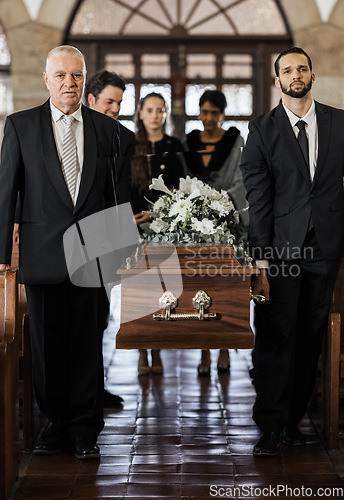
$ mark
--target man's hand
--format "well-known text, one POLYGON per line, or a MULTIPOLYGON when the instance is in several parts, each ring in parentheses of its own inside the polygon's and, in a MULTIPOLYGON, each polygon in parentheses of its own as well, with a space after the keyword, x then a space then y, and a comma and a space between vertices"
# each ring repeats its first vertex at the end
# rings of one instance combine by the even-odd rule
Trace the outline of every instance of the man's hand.
POLYGON ((269 296, 270 288, 269 283, 267 277, 267 269, 261 269, 259 274, 257 277, 253 288, 252 295, 260 295, 265 297, 265 301, 261 303, 266 304, 269 302, 269 296))
POLYGON ((19 224, 17 223, 14 224, 13 235, 13 245, 19 245, 19 224))
POLYGON ((152 216, 150 213, 146 212, 143 211, 143 212, 134 215, 134 217, 135 223, 138 225, 143 223, 148 222, 152 220, 152 216))
POLYGON ((6 271, 10 266, 6 264, 0 264, 0 272, 2 271, 6 271))

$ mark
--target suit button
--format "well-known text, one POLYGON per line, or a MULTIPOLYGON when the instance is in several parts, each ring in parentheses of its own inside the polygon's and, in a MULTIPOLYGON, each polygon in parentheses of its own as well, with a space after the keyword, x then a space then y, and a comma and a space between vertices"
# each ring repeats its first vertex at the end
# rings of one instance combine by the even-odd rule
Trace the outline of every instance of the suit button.
POLYGON ((313 194, 309 196, 311 197, 309 198, 314 199, 315 196, 313 194))

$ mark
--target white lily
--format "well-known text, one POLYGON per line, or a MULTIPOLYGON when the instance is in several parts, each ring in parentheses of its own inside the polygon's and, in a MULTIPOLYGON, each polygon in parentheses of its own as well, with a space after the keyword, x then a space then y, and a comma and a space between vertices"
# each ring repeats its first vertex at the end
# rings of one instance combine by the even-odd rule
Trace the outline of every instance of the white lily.
POLYGON ((172 193, 167 187, 164 182, 162 178, 162 174, 160 174, 158 178, 153 178, 152 180, 152 184, 150 184, 149 189, 152 189, 164 192, 167 194, 172 195, 172 193))
POLYGON ((192 200, 193 199, 201 196, 201 193, 198 187, 195 187, 192 191, 190 195, 188 197, 189 200, 192 200))
POLYGON ((186 178, 180 178, 179 189, 182 192, 187 194, 191 192, 191 185, 192 181, 190 177, 190 176, 187 175, 186 178))

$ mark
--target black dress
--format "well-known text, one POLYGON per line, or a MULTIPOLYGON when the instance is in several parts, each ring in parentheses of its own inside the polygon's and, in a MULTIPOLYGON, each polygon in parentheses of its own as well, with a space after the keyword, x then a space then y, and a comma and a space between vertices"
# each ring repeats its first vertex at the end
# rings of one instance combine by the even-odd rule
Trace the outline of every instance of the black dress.
POLYGON ((199 130, 194 130, 186 135, 187 148, 190 153, 186 154, 187 167, 192 174, 207 184, 211 173, 220 169, 224 164, 231 152, 236 140, 239 135, 239 130, 234 127, 232 127, 225 132, 223 136, 219 141, 210 143, 203 142, 201 139, 201 135, 199 130), (201 151, 205 151, 208 145, 214 146, 214 150, 210 152, 211 158, 206 168, 204 165, 201 151))
MULTIPOLYGON (((153 155, 144 158, 142 168, 146 169, 147 176, 150 184, 152 179, 162 174, 165 185, 169 188, 179 188, 179 178, 185 176, 184 169, 180 153, 184 151, 183 145, 178 138, 164 134, 163 139, 154 143, 149 142, 149 152, 153 155)), ((143 193, 140 193, 132 187, 131 194, 131 201, 134 215, 148 209, 148 202, 145 198, 153 202, 157 200, 162 193, 158 191, 147 188, 143 193)))
MULTIPOLYGON (((236 209, 240 210, 247 207, 246 193, 240 168, 241 152, 244 142, 237 128, 231 127, 226 131, 221 139, 215 143, 206 143, 201 141, 201 135, 199 130, 194 130, 186 135, 185 147, 187 151, 185 154, 186 168, 186 173, 192 177, 196 177, 208 184, 214 189, 227 191, 236 209), (211 158, 206 168, 203 162, 202 155, 207 153, 200 153, 200 151, 205 151, 208 144, 214 146, 214 150, 209 152, 211 158)), ((244 211, 239 214, 243 225, 248 226, 248 211, 244 211)))

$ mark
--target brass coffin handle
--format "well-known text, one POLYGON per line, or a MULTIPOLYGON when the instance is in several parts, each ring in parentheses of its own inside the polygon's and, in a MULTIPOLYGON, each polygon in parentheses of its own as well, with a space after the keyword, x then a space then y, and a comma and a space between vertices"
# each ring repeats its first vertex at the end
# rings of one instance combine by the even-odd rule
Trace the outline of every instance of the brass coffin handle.
POLYGON ((193 299, 193 307, 198 310, 198 314, 194 313, 171 313, 171 311, 177 307, 178 301, 177 297, 172 293, 174 292, 167 291, 160 297, 159 302, 160 307, 165 310, 165 314, 161 313, 157 313, 153 314, 153 319, 159 321, 164 320, 168 321, 175 320, 196 320, 217 319, 217 313, 210 313, 205 311, 211 306, 211 298, 202 290, 198 291, 193 299))
POLYGON ((256 294, 252 294, 252 291, 250 294, 250 299, 257 304, 265 304, 266 302, 266 297, 264 295, 256 294))

